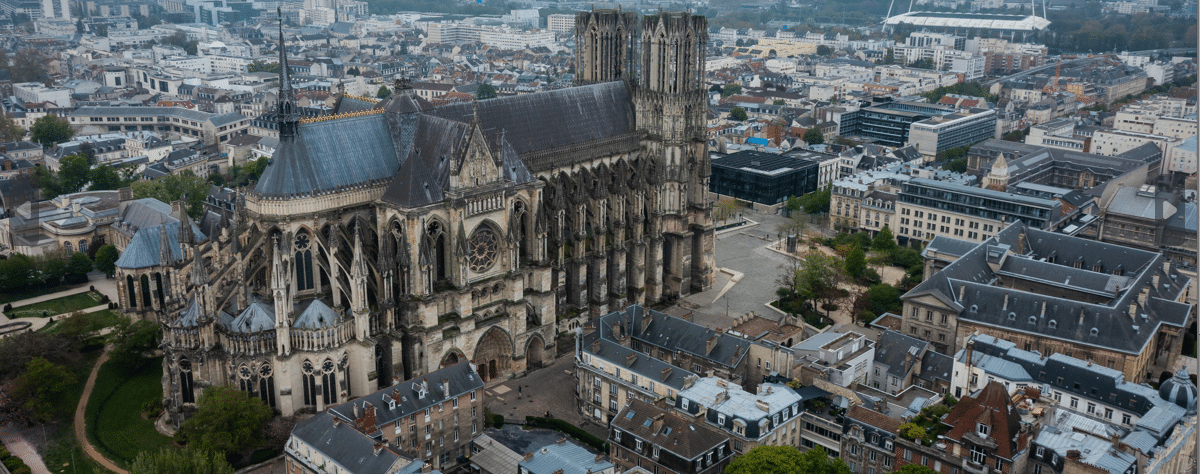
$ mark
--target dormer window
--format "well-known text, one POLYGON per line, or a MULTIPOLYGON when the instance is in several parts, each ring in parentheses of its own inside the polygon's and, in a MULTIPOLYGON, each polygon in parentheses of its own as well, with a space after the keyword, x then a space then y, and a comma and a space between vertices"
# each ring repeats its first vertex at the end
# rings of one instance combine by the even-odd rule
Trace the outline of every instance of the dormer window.
POLYGON ((977 423, 977 433, 981 436, 987 436, 990 431, 990 426, 986 424, 982 423, 977 423))

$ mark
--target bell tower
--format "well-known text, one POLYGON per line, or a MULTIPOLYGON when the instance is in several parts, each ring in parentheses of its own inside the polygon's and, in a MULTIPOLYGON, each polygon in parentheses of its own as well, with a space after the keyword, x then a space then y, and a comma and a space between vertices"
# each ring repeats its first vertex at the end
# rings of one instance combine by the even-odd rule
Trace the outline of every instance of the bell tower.
POLYGON ((633 12, 625 12, 618 10, 602 9, 577 13, 575 33, 576 39, 576 85, 583 85, 621 80, 633 80, 636 75, 636 42, 637 14, 633 12))
POLYGON ((661 290, 664 296, 679 296, 709 289, 715 280, 714 231, 708 199, 708 183, 710 168, 706 139, 707 90, 704 83, 707 22, 705 17, 684 12, 662 12, 642 18, 640 31, 639 76, 633 93, 637 127, 645 133, 646 156, 655 161, 655 182, 661 183, 649 206, 658 213, 659 229, 664 237, 662 252, 663 274, 661 290))

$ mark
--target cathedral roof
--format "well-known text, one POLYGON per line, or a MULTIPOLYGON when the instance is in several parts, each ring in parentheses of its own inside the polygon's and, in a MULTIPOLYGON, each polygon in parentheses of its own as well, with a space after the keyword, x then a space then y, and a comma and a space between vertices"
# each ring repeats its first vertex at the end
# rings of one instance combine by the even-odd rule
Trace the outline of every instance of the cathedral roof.
POLYGON ((274 308, 272 304, 257 301, 252 303, 238 316, 229 324, 228 329, 233 332, 252 333, 271 329, 275 326, 274 308))
POLYGON ((342 318, 339 314, 319 299, 313 299, 295 320, 293 324, 293 328, 304 329, 317 329, 334 326, 342 318))
MULTIPOLYGON (((180 222, 176 221, 140 229, 134 234, 125 250, 120 256, 116 264, 117 268, 130 269, 146 268, 176 263, 183 259, 184 254, 178 239, 180 222), (171 254, 173 262, 160 262, 162 254, 162 238, 161 231, 166 230, 167 247, 171 254)), ((197 242, 203 241, 208 237, 193 223, 192 230, 197 242)))
POLYGON ((199 320, 204 317, 199 300, 196 295, 192 295, 188 304, 185 310, 181 312, 179 317, 175 323, 175 327, 195 327, 199 325, 199 320))
POLYGON ((291 140, 282 140, 272 159, 255 188, 258 194, 274 197, 303 196, 327 192, 344 187, 390 178, 399 166, 398 155, 393 143, 384 113, 299 124, 297 136, 291 140))

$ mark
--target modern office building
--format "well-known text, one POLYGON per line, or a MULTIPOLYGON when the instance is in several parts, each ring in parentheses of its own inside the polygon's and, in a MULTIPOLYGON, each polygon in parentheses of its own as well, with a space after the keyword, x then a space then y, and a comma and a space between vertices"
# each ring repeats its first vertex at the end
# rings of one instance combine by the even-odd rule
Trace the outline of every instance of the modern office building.
POLYGON ((955 108, 943 105, 902 101, 894 101, 889 98, 873 98, 871 103, 856 110, 839 114, 839 136, 859 136, 873 140, 878 144, 893 147, 905 146, 910 141, 910 131, 913 124, 939 115, 948 115, 955 112, 955 108))
POLYGON ((992 109, 970 108, 946 115, 938 115, 913 123, 910 130, 908 143, 925 156, 927 161, 932 161, 938 152, 974 144, 992 138, 996 128, 996 111, 992 109))
POLYGON ((709 184, 710 191, 721 195, 767 205, 782 203, 790 196, 800 196, 817 190, 820 167, 819 162, 786 154, 775 154, 748 150, 717 157, 711 160, 712 173, 709 184))
POLYGON ((1064 201, 1004 192, 964 185, 921 178, 915 178, 903 183, 896 201, 897 238, 903 244, 916 240, 927 242, 939 235, 950 236, 957 239, 978 242, 986 240, 1012 222, 1019 221, 1032 228, 1054 230, 1065 224, 1070 218, 1079 212, 1078 208, 1064 209, 1064 201))

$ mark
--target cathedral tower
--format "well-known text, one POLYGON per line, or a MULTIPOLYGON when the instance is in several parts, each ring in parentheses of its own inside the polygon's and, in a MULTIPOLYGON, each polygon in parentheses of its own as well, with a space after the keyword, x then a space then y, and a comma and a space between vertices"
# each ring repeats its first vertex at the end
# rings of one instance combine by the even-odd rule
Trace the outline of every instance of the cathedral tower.
POLYGON ((664 296, 677 296, 709 288, 714 281, 713 228, 707 194, 710 169, 706 144, 705 116, 707 111, 707 93, 704 82, 707 22, 705 17, 684 12, 664 13, 643 17, 640 34, 641 50, 639 72, 634 99, 637 127, 646 133, 646 155, 654 160, 660 172, 658 194, 652 204, 661 217, 657 225, 664 238, 661 257, 663 270, 661 291, 664 296))
POLYGON ((637 13, 606 9, 577 13, 576 22, 576 84, 581 85, 622 80, 632 80, 636 74, 636 43, 637 13))

